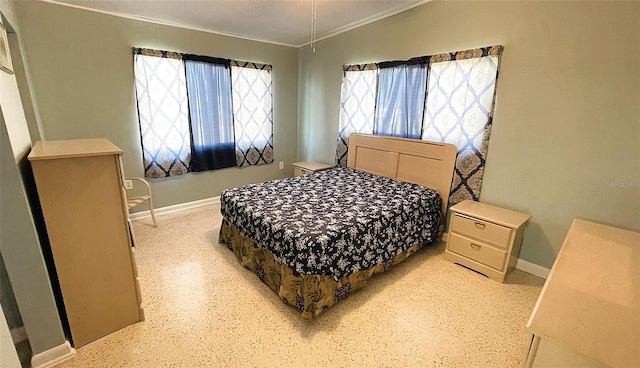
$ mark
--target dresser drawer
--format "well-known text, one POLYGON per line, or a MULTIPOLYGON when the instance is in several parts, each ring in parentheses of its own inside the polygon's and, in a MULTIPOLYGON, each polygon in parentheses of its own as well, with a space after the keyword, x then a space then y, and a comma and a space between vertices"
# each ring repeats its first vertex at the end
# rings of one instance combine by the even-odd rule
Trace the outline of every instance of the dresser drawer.
POLYGON ((447 249, 458 254, 481 263, 498 270, 502 270, 506 256, 506 252, 502 250, 492 247, 465 237, 454 234, 449 234, 450 237, 447 249))
POLYGON ((451 231, 459 233, 485 241, 490 242, 496 245, 504 248, 508 247, 512 230, 512 229, 502 226, 456 213, 452 216, 451 227, 451 231))

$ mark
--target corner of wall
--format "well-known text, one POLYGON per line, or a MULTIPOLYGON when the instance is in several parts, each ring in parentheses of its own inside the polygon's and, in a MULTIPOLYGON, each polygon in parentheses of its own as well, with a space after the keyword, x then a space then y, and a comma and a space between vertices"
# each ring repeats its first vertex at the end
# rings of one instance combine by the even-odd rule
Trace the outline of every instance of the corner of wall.
POLYGON ((37 354, 32 357, 31 364, 32 368, 46 368, 62 362, 69 359, 73 358, 75 355, 75 349, 73 349, 68 341, 66 341, 62 344, 54 347, 43 352, 37 354))
MULTIPOLYGON (((34 221, 34 215, 28 198, 30 169, 26 158, 31 148, 31 136, 24 110, 25 105, 18 87, 20 75, 24 75, 25 70, 15 69, 16 74, 10 74, 0 71, 0 109, 1 167, 0 185, 2 193, 12 193, 0 197, 2 204, 1 208, 0 236, 2 254, 21 317, 31 346, 34 353, 39 353, 64 343, 65 338, 49 275, 49 271, 44 259, 40 239, 43 235, 37 231, 34 221)), ((11 23, 12 27, 7 28, 19 31, 14 2, 0 0, 3 24, 11 23)), ((17 57, 19 50, 10 50, 15 52, 13 56, 17 57)))

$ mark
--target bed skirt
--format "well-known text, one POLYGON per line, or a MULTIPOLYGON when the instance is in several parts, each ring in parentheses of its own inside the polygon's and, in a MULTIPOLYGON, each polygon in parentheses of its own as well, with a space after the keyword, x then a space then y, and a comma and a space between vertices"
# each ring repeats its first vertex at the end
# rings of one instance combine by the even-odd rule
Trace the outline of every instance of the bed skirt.
POLYGON ((353 273, 336 281, 333 276, 319 275, 297 275, 291 268, 284 264, 267 249, 244 235, 225 219, 223 218, 218 242, 226 244, 229 249, 233 251, 240 263, 245 267, 252 271, 286 303, 300 309, 302 318, 311 319, 318 316, 331 306, 350 295, 350 293, 365 286, 370 278, 374 275, 385 271, 404 260, 421 248, 421 244, 415 244, 391 260, 383 264, 379 264, 372 268, 353 273))

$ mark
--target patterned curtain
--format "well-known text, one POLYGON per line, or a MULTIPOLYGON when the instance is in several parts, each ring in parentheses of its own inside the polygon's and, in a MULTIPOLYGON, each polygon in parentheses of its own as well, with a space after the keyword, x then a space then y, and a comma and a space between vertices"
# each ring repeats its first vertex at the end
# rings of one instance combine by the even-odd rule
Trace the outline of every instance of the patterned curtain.
POLYGON ((371 133, 408 137, 420 137, 424 140, 452 143, 459 149, 449 201, 451 205, 466 199, 479 200, 480 192, 492 122, 499 65, 502 45, 429 56, 423 56, 404 61, 395 61, 344 67, 341 95, 341 104, 336 159, 336 166, 347 166, 348 137, 352 132, 371 133), (426 86, 420 85, 426 81, 422 73, 403 73, 402 68, 420 64, 427 65, 426 86), (417 109, 413 108, 420 96, 424 96, 424 103, 417 109), (416 130, 422 134, 413 134, 416 130))
POLYGON ((378 71, 376 64, 367 64, 363 65, 345 66, 342 80, 339 125, 336 153, 336 166, 347 167, 348 143, 349 136, 352 132, 373 134, 378 71))
POLYGON ((135 83, 138 106, 139 122, 142 143, 145 177, 156 178, 187 174, 190 164, 190 138, 187 96, 184 66, 180 54, 171 52, 134 48, 135 83))
POLYGON ((233 104, 236 149, 236 162, 238 167, 267 164, 274 162, 273 151, 273 118, 271 65, 231 61, 231 69, 233 104))
POLYGON ((492 122, 499 63, 502 45, 433 56, 430 63, 423 127, 422 139, 455 144, 459 148, 449 203, 451 205, 467 199, 478 201, 480 192, 492 122))

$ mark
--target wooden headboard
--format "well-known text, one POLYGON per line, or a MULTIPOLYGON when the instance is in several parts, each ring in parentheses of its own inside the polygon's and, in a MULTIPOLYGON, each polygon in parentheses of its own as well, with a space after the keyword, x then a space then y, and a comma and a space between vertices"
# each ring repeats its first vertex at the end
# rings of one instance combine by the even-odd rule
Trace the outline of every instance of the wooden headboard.
POLYGON ((454 168, 458 149, 453 144, 432 142, 415 139, 398 138, 386 136, 352 133, 349 138, 348 159, 347 166, 377 175, 389 177, 398 180, 411 183, 419 184, 437 191, 440 195, 442 200, 442 214, 446 215, 449 196, 451 188, 454 168))

